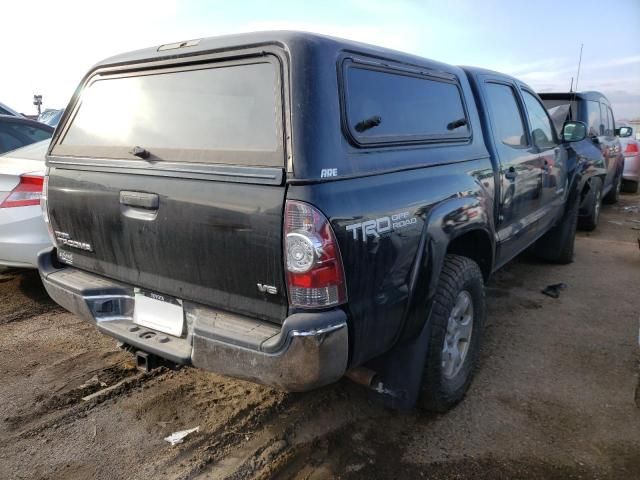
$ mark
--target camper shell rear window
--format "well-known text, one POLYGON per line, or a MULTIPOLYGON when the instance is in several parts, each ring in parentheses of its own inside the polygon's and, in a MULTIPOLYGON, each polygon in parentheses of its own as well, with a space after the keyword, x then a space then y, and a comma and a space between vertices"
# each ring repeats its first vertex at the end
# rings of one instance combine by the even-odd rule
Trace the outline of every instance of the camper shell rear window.
POLYGON ((51 153, 63 155, 134 160, 139 158, 131 153, 135 146, 149 151, 149 160, 179 162, 212 163, 253 166, 283 166, 281 75, 278 60, 268 56, 245 61, 219 62, 181 68, 147 70, 126 74, 99 74, 92 78, 83 90, 71 120, 51 153))

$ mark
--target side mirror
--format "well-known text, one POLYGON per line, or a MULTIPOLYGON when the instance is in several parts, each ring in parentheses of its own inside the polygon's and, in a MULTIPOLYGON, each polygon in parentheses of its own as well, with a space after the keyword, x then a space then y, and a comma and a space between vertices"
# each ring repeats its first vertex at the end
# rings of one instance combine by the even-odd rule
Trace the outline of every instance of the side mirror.
POLYGON ((587 127, 584 122, 576 121, 568 121, 563 124, 561 135, 563 141, 568 142, 575 142, 580 141, 585 139, 587 135, 587 127))
POLYGON ((627 137, 631 137, 633 132, 631 127, 624 126, 617 129, 616 128, 615 134, 618 136, 622 138, 627 137))

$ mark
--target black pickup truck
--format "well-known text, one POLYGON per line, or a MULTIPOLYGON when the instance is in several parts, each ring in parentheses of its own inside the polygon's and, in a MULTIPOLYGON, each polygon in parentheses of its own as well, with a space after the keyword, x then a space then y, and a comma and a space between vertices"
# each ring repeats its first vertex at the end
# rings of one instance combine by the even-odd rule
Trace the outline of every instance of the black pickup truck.
POLYGON ((560 140, 543 105, 531 88, 509 76, 474 68, 461 68, 359 43, 297 32, 272 32, 214 38, 168 44, 107 59, 89 70, 65 112, 47 154, 48 173, 42 208, 56 247, 39 255, 40 274, 50 297, 139 353, 141 363, 152 356, 294 391, 313 389, 347 376, 372 386, 393 406, 419 405, 443 412, 463 397, 471 379, 480 344, 485 313, 484 283, 492 272, 529 247, 550 262, 571 262, 577 214, 577 168, 568 142, 585 138, 585 124, 568 122, 560 140))

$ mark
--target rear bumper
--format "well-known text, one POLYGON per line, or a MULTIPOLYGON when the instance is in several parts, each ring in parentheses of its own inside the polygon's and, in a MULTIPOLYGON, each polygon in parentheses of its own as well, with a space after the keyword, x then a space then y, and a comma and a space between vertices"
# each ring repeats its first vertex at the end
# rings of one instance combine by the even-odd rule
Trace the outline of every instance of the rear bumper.
POLYGON ((175 337, 133 323, 134 286, 124 284, 67 266, 59 265, 55 256, 54 248, 39 253, 38 265, 43 283, 50 296, 64 308, 95 324, 100 331, 136 348, 182 364, 190 364, 210 371, 276 387, 290 391, 307 391, 336 381, 344 375, 348 361, 348 332, 345 313, 339 309, 322 312, 294 314, 286 318, 281 326, 187 302, 183 303, 185 314, 185 329, 182 337, 175 337))
POLYGON ((0 265, 16 267, 37 268, 37 253, 51 245, 46 226, 42 217, 42 213, 39 206, 6 208, 0 209, 0 265))
POLYGON ((633 181, 637 182, 640 181, 640 154, 636 154, 631 156, 626 156, 624 161, 623 180, 633 181))

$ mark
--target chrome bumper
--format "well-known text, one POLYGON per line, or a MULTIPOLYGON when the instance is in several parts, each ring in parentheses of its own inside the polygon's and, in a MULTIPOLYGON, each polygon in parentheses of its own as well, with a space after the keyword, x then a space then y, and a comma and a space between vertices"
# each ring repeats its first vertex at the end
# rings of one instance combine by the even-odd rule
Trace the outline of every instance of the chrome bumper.
POLYGON ((67 266, 58 265, 54 249, 47 249, 38 255, 38 265, 43 284, 51 297, 64 308, 89 321, 94 322, 99 330, 135 348, 181 364, 190 364, 210 371, 276 387, 288 391, 307 391, 336 381, 344 375, 348 362, 348 331, 345 313, 339 309, 313 313, 297 313, 286 318, 281 326, 184 301, 185 329, 181 337, 176 337, 133 323, 134 287, 67 266))

